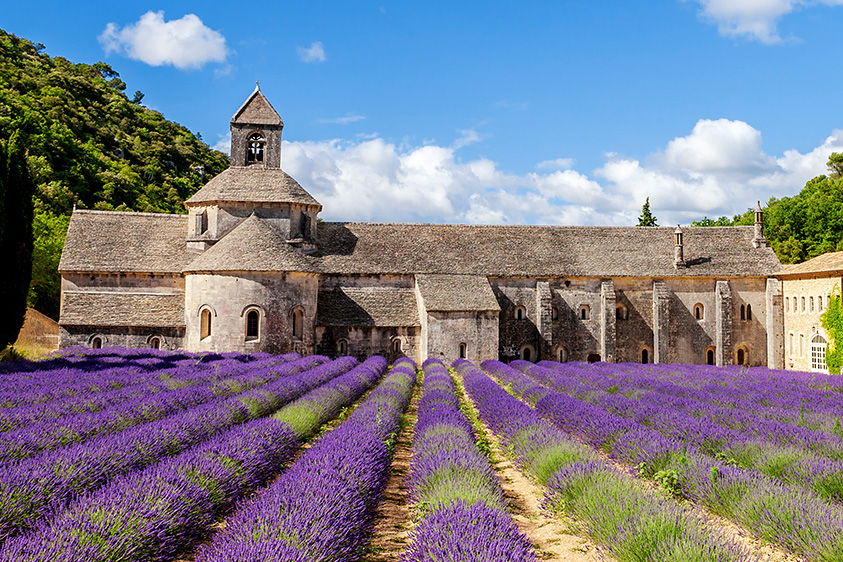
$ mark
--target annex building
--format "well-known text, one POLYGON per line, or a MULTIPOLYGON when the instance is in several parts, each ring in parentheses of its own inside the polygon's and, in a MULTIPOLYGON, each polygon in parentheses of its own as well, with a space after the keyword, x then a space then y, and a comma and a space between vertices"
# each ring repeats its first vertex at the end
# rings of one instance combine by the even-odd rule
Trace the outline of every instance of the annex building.
POLYGON ((323 222, 317 218, 323 206, 280 167, 282 119, 257 88, 231 119, 231 165, 185 202, 188 214, 178 215, 77 210, 73 212, 60 265, 62 280, 60 345, 148 347, 196 351, 289 352, 312 354, 398 357, 484 360, 489 358, 702 363, 783 366, 783 301, 780 281, 774 276, 782 266, 763 236, 763 215, 758 208, 755 227, 682 228, 515 226, 323 222))

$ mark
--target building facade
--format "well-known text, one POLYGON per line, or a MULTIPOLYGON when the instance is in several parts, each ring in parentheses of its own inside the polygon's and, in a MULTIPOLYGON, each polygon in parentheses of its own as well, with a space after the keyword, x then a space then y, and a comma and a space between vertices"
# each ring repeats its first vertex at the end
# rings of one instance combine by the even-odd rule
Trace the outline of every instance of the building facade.
POLYGON ((323 222, 317 218, 323 207, 280 167, 282 120, 258 88, 231 119, 231 166, 186 201, 187 215, 76 211, 72 215, 60 268, 62 278, 61 345, 151 347, 197 351, 230 351, 369 356, 456 359, 537 359, 736 364, 781 366, 782 292, 776 274, 781 265, 763 236, 763 216, 758 209, 755 227, 678 228, 509 226, 323 222))

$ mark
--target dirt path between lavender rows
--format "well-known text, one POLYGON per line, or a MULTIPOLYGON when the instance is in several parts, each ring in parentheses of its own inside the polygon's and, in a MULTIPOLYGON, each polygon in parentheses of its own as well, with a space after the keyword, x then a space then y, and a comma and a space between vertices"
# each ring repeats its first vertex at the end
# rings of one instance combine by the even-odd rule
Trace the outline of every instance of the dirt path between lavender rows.
MULTIPOLYGON (((493 465, 498 475, 507 500, 512 518, 534 546, 538 557, 542 560, 565 562, 615 562, 606 552, 590 540, 577 534, 572 529, 574 524, 561 516, 547 514, 541 507, 543 490, 519 471, 511 460, 506 457, 499 439, 481 420, 481 425, 491 448, 493 465)), ((462 400, 474 410, 474 405, 463 390, 460 396, 462 400)))
POLYGON ((409 533, 412 528, 412 516, 405 479, 409 473, 414 433, 421 394, 421 382, 416 385, 404 419, 404 428, 398 436, 394 447, 392 463, 382 496, 374 517, 374 527, 364 558, 364 562, 398 562, 409 544, 409 533))

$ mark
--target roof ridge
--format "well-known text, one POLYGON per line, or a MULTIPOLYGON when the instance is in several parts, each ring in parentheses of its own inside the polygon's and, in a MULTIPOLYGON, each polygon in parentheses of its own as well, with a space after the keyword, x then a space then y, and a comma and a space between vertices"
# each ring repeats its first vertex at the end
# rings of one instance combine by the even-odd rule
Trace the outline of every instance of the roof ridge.
POLYGON ((140 216, 165 217, 181 217, 185 218, 189 217, 187 213, 155 213, 149 212, 127 211, 97 210, 91 209, 74 209, 72 213, 73 215, 78 214, 92 214, 115 215, 127 216, 125 215, 140 216))
MULTIPOLYGON (((491 228, 529 229, 534 228, 567 229, 642 229, 642 231, 663 230, 673 232, 675 226, 641 227, 634 225, 625 226, 603 225, 546 225, 542 224, 530 225, 488 224, 453 223, 396 222, 337 221, 323 221, 322 224, 388 226, 411 226, 452 227, 491 228)), ((716 230, 725 229, 749 229, 754 227, 750 225, 735 225, 731 226, 697 227, 687 226, 687 228, 716 230)))

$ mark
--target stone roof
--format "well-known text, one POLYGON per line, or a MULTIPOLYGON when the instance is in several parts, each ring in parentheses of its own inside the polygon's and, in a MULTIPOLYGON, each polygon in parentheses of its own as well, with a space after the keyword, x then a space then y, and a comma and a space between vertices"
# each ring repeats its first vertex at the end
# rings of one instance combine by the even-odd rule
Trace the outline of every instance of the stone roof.
POLYGON ((500 307, 486 276, 460 275, 448 275, 434 274, 432 275, 416 275, 416 281, 423 300, 425 309, 429 311, 499 311, 500 307))
POLYGON ((180 293, 167 293, 99 291, 84 290, 86 291, 64 291, 60 319, 61 325, 72 325, 130 327, 128 326, 171 328, 185 327, 184 306, 184 295, 180 293))
POLYGON ((283 126, 283 122, 280 116, 275 110, 270 103, 257 86, 248 99, 244 102, 231 119, 231 123, 270 125, 278 125, 283 126))
POLYGON ((684 229, 684 255, 686 267, 674 268, 674 227, 508 226, 379 223, 319 223, 319 269, 325 273, 388 274, 433 273, 503 277, 541 276, 656 277, 728 277, 752 275, 765 276, 778 271, 781 265, 772 249, 766 246, 753 248, 754 227, 691 227, 684 229))
POLYGON ((184 272, 211 271, 255 271, 270 272, 293 271, 318 271, 314 259, 302 254, 298 249, 291 247, 283 233, 271 223, 269 219, 263 219, 253 214, 218 242, 205 251, 184 267, 184 272))
POLYGON ((338 326, 361 327, 373 326, 392 327, 420 326, 417 303, 414 290, 409 288, 375 287, 360 288, 356 287, 342 287, 328 290, 320 290, 318 296, 316 326, 338 326))
POLYGON ((829 252, 799 264, 784 265, 777 273, 778 276, 791 276, 825 274, 843 274, 843 252, 829 252))
POLYGON ((255 166, 233 166, 225 170, 213 178, 196 193, 186 201, 186 205, 216 202, 279 203, 295 203, 316 206, 321 210, 321 205, 290 176, 279 168, 267 168, 255 166))
POLYGON ((71 217, 59 267, 60 272, 82 271, 140 273, 173 273, 178 274, 191 257, 186 251, 187 215, 75 210, 71 217))

